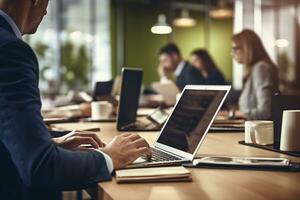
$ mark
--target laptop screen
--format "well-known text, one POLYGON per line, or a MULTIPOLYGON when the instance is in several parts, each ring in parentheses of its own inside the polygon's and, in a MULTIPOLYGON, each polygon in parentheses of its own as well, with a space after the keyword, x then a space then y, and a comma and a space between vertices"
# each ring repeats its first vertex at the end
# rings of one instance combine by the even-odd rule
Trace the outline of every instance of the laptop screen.
POLYGON ((227 93, 227 90, 199 89, 185 89, 182 95, 173 112, 161 133, 157 141, 157 142, 177 149, 183 151, 187 153, 193 154, 202 138, 203 138, 210 123, 214 117, 227 93))
POLYGON ((119 129, 122 127, 135 122, 136 120, 138 106, 139 102, 139 98, 141 89, 143 75, 143 71, 140 69, 123 68, 122 75, 121 92, 120 97, 118 114, 117 123, 117 128, 119 129))

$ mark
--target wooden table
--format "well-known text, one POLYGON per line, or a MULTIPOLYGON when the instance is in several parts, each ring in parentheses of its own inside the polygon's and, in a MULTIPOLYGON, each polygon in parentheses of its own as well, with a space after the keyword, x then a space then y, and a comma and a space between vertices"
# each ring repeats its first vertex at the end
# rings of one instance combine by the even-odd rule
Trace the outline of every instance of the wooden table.
MULTIPOLYGON (((245 170, 202 169, 191 169, 193 181, 186 183, 164 183, 130 184, 118 184, 114 181, 99 183, 99 199, 106 199, 138 200, 155 199, 168 199, 172 200, 183 199, 207 199, 211 200, 215 199, 230 200, 239 199, 248 200, 263 200, 270 199, 275 200, 279 199, 290 200, 300 200, 300 173, 263 171, 245 170)), ((238 141, 243 140, 243 133, 209 133, 199 150, 198 156, 217 155, 240 156, 254 156, 277 157, 284 157, 296 162, 300 162, 300 158, 288 156, 247 146, 239 145, 238 141)), ((55 126, 63 127, 71 130, 99 126, 102 130, 99 134, 104 141, 109 142, 115 136, 122 133, 116 132, 115 123, 75 123, 73 124, 60 124, 55 126)), ((139 134, 147 140, 151 144, 157 136, 159 132, 143 132, 139 134)))

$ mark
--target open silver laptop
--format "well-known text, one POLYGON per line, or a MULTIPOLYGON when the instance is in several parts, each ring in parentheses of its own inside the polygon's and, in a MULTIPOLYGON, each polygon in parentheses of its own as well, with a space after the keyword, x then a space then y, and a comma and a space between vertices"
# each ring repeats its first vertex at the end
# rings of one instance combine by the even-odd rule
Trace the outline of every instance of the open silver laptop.
POLYGON ((151 148, 152 152, 152 156, 151 161, 144 157, 139 158, 127 168, 153 167, 158 166, 180 165, 185 162, 191 162, 194 158, 208 131, 212 123, 223 103, 231 88, 231 86, 186 86, 182 92, 180 98, 162 129, 158 137, 151 148))

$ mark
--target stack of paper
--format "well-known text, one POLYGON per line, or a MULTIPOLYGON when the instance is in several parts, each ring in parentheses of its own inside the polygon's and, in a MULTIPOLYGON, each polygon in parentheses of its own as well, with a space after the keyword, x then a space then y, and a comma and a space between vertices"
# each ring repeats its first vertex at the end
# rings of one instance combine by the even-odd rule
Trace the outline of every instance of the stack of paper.
POLYGON ((116 173, 116 179, 118 183, 129 183, 150 182, 162 182, 187 181, 191 181, 191 174, 188 170, 181 166, 177 166, 175 167, 161 167, 147 168, 131 169, 127 169, 117 170, 116 173))

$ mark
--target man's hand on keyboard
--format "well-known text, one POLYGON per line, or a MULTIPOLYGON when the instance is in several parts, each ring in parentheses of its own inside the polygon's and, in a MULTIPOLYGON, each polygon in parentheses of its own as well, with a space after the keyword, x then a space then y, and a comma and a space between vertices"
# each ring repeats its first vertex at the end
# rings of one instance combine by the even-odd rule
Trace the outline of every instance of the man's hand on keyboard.
POLYGON ((128 134, 123 134, 115 137, 112 141, 103 148, 101 148, 102 151, 107 154, 112 158, 114 169, 118 169, 123 168, 130 164, 138 158, 142 156, 143 155, 147 155, 147 157, 151 158, 151 151, 149 145, 146 141, 146 140, 142 138, 137 134, 132 134, 126 133, 128 134))
POLYGON ((94 148, 96 149, 99 148, 106 146, 105 145, 98 136, 97 133, 93 132, 85 131, 73 131, 61 137, 55 138, 52 139, 55 144, 63 148, 68 149, 79 149, 81 150, 86 149, 81 146, 82 145, 89 145, 94 148))

